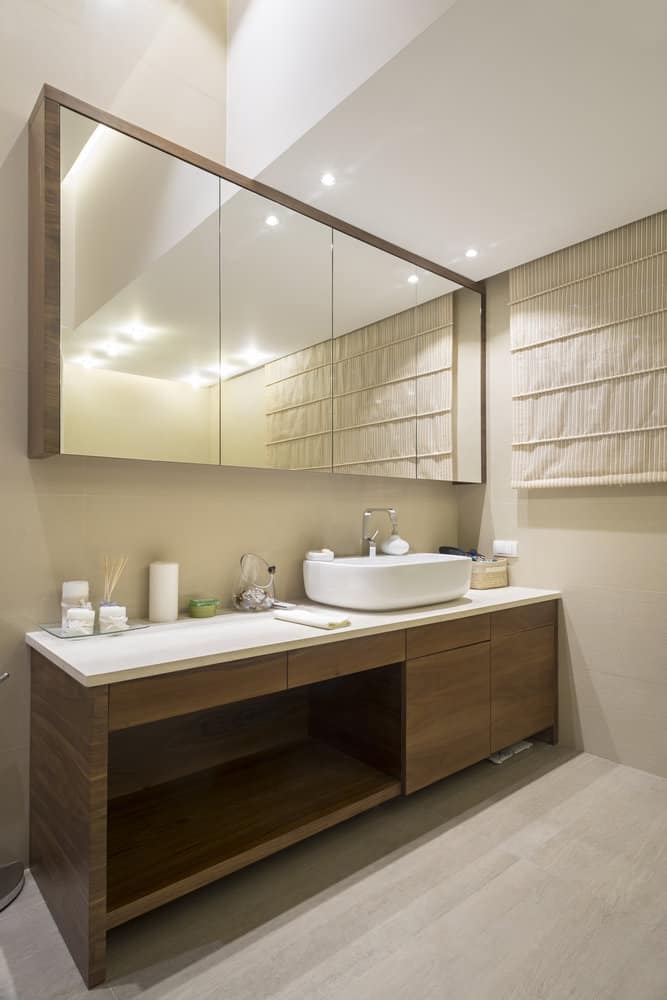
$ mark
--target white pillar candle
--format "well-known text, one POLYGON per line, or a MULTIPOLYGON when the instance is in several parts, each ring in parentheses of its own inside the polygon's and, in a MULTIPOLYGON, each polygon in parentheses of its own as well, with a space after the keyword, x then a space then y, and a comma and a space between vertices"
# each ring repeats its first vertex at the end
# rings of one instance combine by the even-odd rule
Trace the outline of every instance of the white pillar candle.
POLYGON ((62 585, 61 608, 61 624, 62 628, 67 628, 67 615, 68 609, 73 608, 90 607, 89 602, 89 585, 88 581, 64 581, 62 585))
POLYGON ((153 622, 172 622, 178 619, 178 590, 179 568, 178 563, 155 562, 150 564, 149 573, 149 619, 153 622))

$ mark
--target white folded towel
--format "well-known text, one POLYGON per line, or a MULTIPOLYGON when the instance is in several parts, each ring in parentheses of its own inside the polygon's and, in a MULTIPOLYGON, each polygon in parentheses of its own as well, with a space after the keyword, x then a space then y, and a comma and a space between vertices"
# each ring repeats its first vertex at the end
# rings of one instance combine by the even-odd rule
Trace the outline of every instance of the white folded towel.
POLYGON ((351 624, 350 620, 346 617, 342 615, 338 617, 334 613, 314 612, 303 609, 295 609, 293 610, 280 610, 274 612, 274 618, 289 622, 328 630, 345 627, 351 624))

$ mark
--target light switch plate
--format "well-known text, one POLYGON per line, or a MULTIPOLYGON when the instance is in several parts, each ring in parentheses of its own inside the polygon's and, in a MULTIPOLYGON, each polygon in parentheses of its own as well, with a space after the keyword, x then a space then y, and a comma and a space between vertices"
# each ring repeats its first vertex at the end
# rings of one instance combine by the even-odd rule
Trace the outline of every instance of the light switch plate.
POLYGON ((519 545, 517 540, 493 540, 493 555, 503 557, 517 557, 519 553, 519 545))

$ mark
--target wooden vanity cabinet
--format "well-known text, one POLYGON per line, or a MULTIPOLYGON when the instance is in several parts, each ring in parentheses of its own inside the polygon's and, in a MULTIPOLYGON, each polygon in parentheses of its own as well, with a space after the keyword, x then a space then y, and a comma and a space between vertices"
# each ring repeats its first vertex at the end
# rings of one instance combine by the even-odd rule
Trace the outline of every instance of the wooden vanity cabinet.
POLYGON ((410 793, 481 760, 490 753, 490 667, 489 642, 436 653, 407 661, 405 668, 405 765, 404 792, 410 793))
POLYGON ((106 933, 111 928, 316 833, 403 794, 411 793, 481 760, 498 747, 535 735, 556 741, 556 601, 550 602, 365 636, 317 642, 310 647, 106 685, 84 687, 36 650, 32 650, 31 811, 31 868, 49 908, 88 986, 104 981, 106 933))

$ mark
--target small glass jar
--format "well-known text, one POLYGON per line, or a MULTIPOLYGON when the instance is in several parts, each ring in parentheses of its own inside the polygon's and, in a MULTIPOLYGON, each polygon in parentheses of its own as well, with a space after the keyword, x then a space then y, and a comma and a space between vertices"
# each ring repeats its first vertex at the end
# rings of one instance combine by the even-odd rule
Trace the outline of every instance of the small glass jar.
POLYGON ((233 605, 237 610, 255 612, 271 610, 274 606, 275 598, 275 577, 276 567, 268 564, 263 558, 251 553, 246 553, 241 558, 239 579, 233 594, 233 605))

